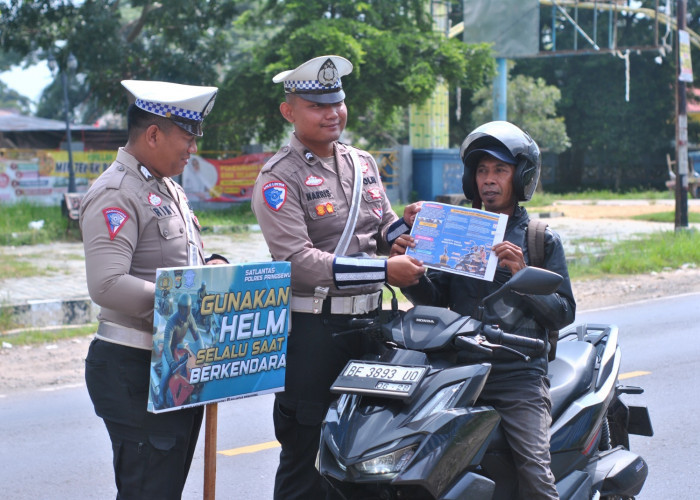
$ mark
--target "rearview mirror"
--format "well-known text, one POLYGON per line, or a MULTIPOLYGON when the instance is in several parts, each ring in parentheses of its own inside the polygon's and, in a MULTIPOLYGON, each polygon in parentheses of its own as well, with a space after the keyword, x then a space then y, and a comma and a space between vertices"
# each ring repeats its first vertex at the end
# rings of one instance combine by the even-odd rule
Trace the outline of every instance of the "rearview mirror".
POLYGON ((491 303, 504 295, 510 291, 522 294, 539 295, 547 295, 555 292, 563 280, 562 276, 554 272, 540 268, 528 266, 524 268, 511 277, 511 279, 495 292, 483 299, 483 303, 491 303))

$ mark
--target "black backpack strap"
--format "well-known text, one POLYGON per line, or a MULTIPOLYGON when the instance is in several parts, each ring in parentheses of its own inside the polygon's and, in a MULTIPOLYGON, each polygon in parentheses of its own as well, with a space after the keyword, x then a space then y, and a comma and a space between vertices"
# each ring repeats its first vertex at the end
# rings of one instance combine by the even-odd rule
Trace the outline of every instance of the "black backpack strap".
POLYGON ((530 219, 528 223, 527 238, 527 244, 530 263, 529 264, 535 267, 541 267, 544 265, 545 255, 545 232, 548 225, 547 223, 539 219, 530 219))
MULTIPOLYGON (((530 219, 528 223, 527 238, 528 253, 530 262, 528 263, 535 267, 541 267, 544 265, 545 253, 545 231, 549 224, 539 219, 530 219)), ((548 339, 550 346, 548 354, 548 361, 554 360, 556 355, 556 350, 559 334, 559 330, 548 330, 548 339)))

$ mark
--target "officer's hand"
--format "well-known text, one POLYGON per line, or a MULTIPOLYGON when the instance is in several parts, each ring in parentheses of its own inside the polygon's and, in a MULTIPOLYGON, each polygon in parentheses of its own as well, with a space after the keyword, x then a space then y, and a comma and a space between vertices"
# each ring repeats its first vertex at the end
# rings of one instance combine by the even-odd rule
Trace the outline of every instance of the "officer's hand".
POLYGON ((511 273, 514 274, 526 267, 522 250, 520 247, 508 241, 505 241, 493 246, 493 250, 498 259, 499 265, 510 269, 511 273))
POLYGON ((411 228, 415 220, 416 216, 421 209, 423 201, 420 201, 406 206, 403 214, 403 218, 406 224, 411 228))
POLYGON ((415 248, 415 242, 413 237, 408 234, 402 234, 395 240, 392 246, 389 256, 392 257, 405 254, 408 248, 415 248))
POLYGON ((417 284, 420 278, 425 272, 422 262, 412 257, 404 255, 400 255, 392 257, 387 260, 387 280, 390 285, 401 287, 405 287, 417 284))

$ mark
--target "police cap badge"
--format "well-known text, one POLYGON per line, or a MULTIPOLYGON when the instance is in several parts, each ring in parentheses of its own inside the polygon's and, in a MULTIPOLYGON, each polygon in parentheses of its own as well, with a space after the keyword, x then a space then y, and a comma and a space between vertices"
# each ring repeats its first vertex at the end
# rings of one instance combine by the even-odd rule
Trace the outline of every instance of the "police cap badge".
POLYGON ((334 55, 327 55, 314 58, 291 70, 284 71, 276 75, 273 79, 274 84, 283 82, 285 93, 298 95, 306 100, 324 104, 331 104, 344 100, 345 94, 342 88, 341 77, 350 74, 353 68, 352 64, 345 58, 334 55))

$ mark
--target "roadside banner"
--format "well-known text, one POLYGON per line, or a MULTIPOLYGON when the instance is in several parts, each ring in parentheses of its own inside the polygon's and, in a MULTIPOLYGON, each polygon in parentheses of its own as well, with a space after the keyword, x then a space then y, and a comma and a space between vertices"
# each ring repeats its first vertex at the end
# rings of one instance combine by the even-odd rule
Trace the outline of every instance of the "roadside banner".
MULTIPOLYGON (((3 151, 0 160, 0 203, 24 200, 42 205, 58 205, 68 191, 69 175, 68 151, 34 150, 14 150, 8 149, 3 151)), ((88 152, 73 152, 73 166, 77 192, 83 193, 87 191, 89 183, 106 170, 116 157, 116 151, 92 151, 88 152)))
POLYGON ((157 269, 154 311, 154 344, 152 354, 148 411, 156 413, 268 393, 278 392, 284 389, 289 312, 291 266, 289 262, 268 262, 236 265, 219 265, 157 269))
POLYGON ((679 48, 679 52, 680 70, 678 79, 683 82, 692 83, 693 81, 693 76, 689 32, 682 30, 678 30, 679 48))
POLYGON ((182 175, 182 184, 189 199, 195 201, 218 202, 235 202, 250 201, 252 194, 252 189, 259 172, 268 159, 273 156, 273 153, 256 153, 222 160, 206 159, 195 155, 191 156, 189 162, 182 175))

